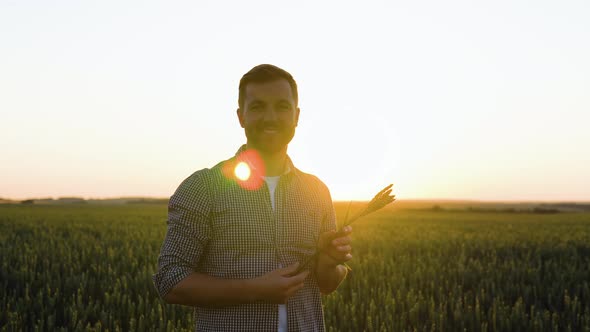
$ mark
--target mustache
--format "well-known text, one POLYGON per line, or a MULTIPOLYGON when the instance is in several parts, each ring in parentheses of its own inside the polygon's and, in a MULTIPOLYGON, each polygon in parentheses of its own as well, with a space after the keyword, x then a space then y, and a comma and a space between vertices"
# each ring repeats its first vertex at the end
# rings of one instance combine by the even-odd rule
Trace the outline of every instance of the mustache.
POLYGON ((278 122, 263 122, 256 126, 257 129, 262 130, 269 127, 274 128, 278 129, 276 130, 281 130, 286 128, 285 124, 278 122))

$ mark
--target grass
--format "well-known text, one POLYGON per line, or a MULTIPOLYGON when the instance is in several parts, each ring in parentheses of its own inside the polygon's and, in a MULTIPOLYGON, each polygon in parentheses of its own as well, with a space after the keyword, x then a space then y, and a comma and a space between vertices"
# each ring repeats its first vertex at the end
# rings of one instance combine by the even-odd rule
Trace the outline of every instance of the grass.
MULTIPOLYGON (((590 331, 590 213, 563 213, 549 214, 460 211, 406 210, 395 208, 386 208, 353 225, 353 258, 348 279, 337 291, 324 299, 326 328, 334 331, 590 331)), ((158 330, 191 331, 193 327, 192 311, 188 308, 168 305, 161 306, 151 282, 151 274, 156 270, 156 261, 166 228, 166 205, 134 205, 112 206, 42 206, 0 205, 0 331, 46 330, 158 330)), ((344 218, 347 206, 346 202, 337 206, 338 217, 344 218)))

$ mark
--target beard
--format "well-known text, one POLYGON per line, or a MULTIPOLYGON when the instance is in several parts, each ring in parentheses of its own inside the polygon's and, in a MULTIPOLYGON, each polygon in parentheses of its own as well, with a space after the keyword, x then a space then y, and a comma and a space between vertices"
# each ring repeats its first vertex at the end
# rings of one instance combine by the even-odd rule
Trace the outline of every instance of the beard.
POLYGON ((278 124, 264 124, 245 128, 245 133, 248 145, 262 153, 273 154, 281 151, 286 148, 294 136, 295 132, 295 126, 289 126, 278 124), (269 134, 265 132, 265 128, 271 127, 276 129, 276 133, 269 134))

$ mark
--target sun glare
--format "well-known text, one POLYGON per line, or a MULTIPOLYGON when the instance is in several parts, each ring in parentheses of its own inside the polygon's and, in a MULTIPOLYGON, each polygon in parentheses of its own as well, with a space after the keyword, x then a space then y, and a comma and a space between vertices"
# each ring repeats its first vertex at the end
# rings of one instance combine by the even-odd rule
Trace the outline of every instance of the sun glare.
POLYGON ((249 179, 251 172, 249 166, 244 162, 239 162, 236 166, 234 172, 236 176, 239 180, 245 181, 249 179))

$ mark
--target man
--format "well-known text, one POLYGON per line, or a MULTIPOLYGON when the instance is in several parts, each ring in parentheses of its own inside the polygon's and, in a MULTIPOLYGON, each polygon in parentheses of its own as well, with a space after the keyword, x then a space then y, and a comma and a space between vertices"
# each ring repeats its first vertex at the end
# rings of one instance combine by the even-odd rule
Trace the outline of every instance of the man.
POLYGON ((168 303, 195 306, 196 331, 324 331, 324 324, 320 293, 328 294, 335 290, 345 277, 348 270, 341 264, 351 259, 350 227, 336 233, 335 215, 329 190, 319 179, 297 169, 287 154, 287 147, 294 135, 299 118, 297 83, 289 73, 275 66, 266 64, 253 67, 240 81, 237 116, 247 138, 247 143, 240 148, 236 156, 213 167, 195 172, 182 183, 170 199, 167 231, 159 258, 159 270, 152 278, 161 297, 168 303), (318 252, 317 259, 307 266, 298 266, 318 252))

